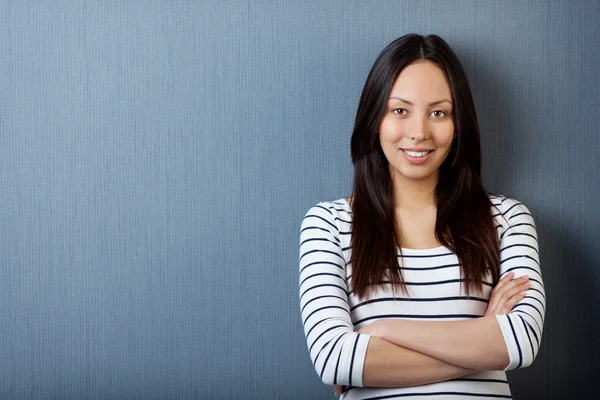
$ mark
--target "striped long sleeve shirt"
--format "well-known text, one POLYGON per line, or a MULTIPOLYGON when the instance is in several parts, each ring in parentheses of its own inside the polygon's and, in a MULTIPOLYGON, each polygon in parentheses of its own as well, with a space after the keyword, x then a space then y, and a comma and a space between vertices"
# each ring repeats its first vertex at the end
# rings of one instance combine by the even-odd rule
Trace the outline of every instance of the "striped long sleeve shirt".
MULTIPOLYGON (((392 399, 409 397, 413 399, 450 398, 511 398, 510 389, 504 371, 481 371, 464 377, 436 383, 406 388, 363 388, 362 378, 365 358, 370 336, 356 332, 361 327, 378 319, 396 318, 452 321, 484 316, 493 287, 491 281, 485 283, 480 297, 467 297, 462 288, 458 260, 455 254, 444 247, 429 249, 402 249, 400 266, 407 288, 407 293, 393 293, 388 285, 382 284, 366 299, 359 300, 350 290, 353 269, 349 263, 352 213, 350 206, 344 198, 336 201, 322 202, 312 207, 304 217, 300 233, 299 288, 301 315, 310 358, 319 377, 327 384, 349 386, 342 399, 392 399)), ((496 316, 508 350, 510 361, 506 371, 531 365, 539 350, 545 313, 545 294, 540 268, 537 235, 534 221, 527 207, 515 200, 501 196, 490 196, 500 245, 500 277, 511 271, 517 276, 528 275, 531 286, 524 297, 509 314, 496 316)))

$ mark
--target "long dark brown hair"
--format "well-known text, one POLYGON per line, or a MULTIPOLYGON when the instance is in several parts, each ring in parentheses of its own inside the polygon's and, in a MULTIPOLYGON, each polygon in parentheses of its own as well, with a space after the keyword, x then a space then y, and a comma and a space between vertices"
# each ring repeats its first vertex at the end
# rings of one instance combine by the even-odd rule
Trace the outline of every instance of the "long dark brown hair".
POLYGON ((393 84, 402 70, 417 60, 430 60, 444 71, 449 83, 453 99, 453 119, 457 136, 445 160, 440 167, 439 179, 435 191, 437 214, 435 233, 437 240, 457 255, 460 264, 464 288, 467 294, 473 289, 480 290, 489 272, 494 284, 498 281, 500 248, 492 213, 492 204, 481 182, 481 158, 479 129, 474 104, 466 75, 458 58, 446 42, 438 36, 409 34, 394 40, 381 52, 370 72, 361 95, 351 141, 351 155, 355 170, 352 203, 352 218, 351 255, 352 275, 351 290, 360 298, 366 298, 379 283, 390 283, 393 289, 406 290, 398 260, 400 239, 394 216, 394 190, 387 160, 380 145, 378 134, 393 84))

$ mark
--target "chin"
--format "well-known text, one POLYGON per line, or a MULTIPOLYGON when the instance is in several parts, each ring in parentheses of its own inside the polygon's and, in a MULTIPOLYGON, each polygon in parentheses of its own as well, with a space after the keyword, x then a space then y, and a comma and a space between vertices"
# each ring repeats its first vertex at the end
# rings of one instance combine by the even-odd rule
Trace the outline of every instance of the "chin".
POLYGON ((423 181, 429 179, 427 178, 431 178, 432 174, 430 173, 428 174, 403 174, 402 176, 406 179, 417 181, 423 181))
POLYGON ((397 169, 395 172, 398 177, 402 179, 417 181, 423 181, 431 178, 435 171, 428 170, 416 170, 412 168, 405 168, 397 169))

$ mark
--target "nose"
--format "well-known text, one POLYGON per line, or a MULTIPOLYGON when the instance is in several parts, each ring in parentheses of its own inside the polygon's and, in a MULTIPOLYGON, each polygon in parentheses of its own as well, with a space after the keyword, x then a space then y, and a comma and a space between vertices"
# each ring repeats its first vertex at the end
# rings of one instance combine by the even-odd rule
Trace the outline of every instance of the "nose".
POLYGON ((421 141, 425 140, 427 136, 426 134, 427 128, 426 117, 413 117, 407 127, 407 135, 410 139, 414 140, 421 141))

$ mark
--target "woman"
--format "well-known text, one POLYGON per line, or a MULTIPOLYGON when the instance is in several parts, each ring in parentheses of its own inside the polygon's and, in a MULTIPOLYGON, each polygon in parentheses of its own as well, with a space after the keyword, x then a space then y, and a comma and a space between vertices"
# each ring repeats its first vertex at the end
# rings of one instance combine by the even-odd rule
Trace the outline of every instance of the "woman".
POLYGON ((527 208, 516 200, 486 193, 481 183, 479 130, 474 105, 464 69, 450 47, 437 35, 421 36, 412 34, 401 37, 386 47, 373 65, 362 92, 351 141, 351 151, 355 172, 352 198, 318 203, 308 211, 302 223, 300 243, 300 304, 305 333, 312 362, 321 379, 348 399, 441 398, 512 398, 504 371, 531 365, 539 349, 545 312, 545 295, 539 264, 537 237, 534 222, 527 208))

